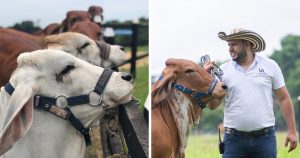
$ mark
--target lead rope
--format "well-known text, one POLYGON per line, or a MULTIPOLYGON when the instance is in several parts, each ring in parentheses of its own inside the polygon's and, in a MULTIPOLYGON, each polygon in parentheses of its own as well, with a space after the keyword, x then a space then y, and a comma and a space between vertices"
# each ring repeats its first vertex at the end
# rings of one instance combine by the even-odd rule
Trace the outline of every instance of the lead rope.
MULTIPOLYGON (((217 76, 220 80, 221 82, 222 80, 222 75, 224 74, 222 70, 218 65, 214 64, 212 65, 214 66, 211 70, 211 74, 213 77, 217 76)), ((203 68, 203 66, 206 61, 210 61, 210 56, 206 54, 207 55, 202 56, 200 59, 200 64, 203 68)))

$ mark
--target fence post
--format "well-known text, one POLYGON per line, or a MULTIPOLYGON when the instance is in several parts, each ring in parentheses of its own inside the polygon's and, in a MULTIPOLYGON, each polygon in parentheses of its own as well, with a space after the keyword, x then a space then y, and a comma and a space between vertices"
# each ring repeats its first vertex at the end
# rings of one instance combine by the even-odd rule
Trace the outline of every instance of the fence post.
POLYGON ((298 103, 298 133, 299 143, 300 141, 300 97, 299 95, 297 99, 298 103))
POLYGON ((137 53, 138 37, 138 32, 139 22, 138 20, 134 20, 132 23, 132 32, 133 30, 132 34, 131 47, 132 51, 131 64, 131 69, 130 71, 134 78, 136 77, 136 59, 137 53))

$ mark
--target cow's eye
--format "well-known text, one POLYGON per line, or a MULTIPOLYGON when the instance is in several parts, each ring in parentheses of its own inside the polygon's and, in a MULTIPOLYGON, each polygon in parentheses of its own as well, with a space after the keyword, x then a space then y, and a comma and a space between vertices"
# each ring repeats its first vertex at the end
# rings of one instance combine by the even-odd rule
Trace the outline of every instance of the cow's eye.
POLYGON ((80 49, 83 49, 90 45, 90 43, 84 43, 86 44, 82 45, 80 49))
POLYGON ((63 82, 63 76, 70 72, 71 70, 75 69, 75 66, 73 65, 67 65, 60 73, 56 74, 56 81, 59 82, 63 82))
POLYGON ((66 74, 75 68, 75 66, 73 65, 68 65, 58 74, 65 75, 66 74))
POLYGON ((74 18, 70 20, 70 24, 73 26, 77 20, 77 18, 74 18))
POLYGON ((195 71, 192 69, 188 69, 184 71, 186 72, 184 73, 191 73, 195 71))

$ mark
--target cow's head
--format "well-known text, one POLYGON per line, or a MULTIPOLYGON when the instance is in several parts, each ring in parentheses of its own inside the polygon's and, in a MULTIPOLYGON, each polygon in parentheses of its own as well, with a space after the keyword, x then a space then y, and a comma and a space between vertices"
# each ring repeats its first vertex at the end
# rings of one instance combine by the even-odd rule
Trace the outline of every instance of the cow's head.
POLYGON ((89 21, 79 21, 74 24, 70 30, 67 31, 72 32, 77 32, 85 35, 94 40, 95 40, 99 41, 101 37, 101 30, 100 26, 93 22, 89 21))
POLYGON ((52 23, 48 25, 42 30, 40 30, 34 33, 34 35, 38 35, 40 36, 47 35, 58 34, 60 29, 60 24, 56 23, 52 23))
MULTIPOLYGON (((153 86, 152 93, 152 104, 156 104, 165 99, 173 89, 173 83, 177 82, 176 83, 181 85, 196 92, 208 92, 211 84, 213 80, 213 77, 201 67, 195 63, 191 61, 182 59, 168 59, 166 62, 166 67, 163 71, 161 75, 161 79, 153 86)), ((213 91, 211 95, 215 98, 220 98, 224 97, 226 88, 223 83, 218 81, 215 86, 213 91)), ((210 96, 200 98, 203 103, 207 103, 210 96)), ((191 95, 187 95, 193 103, 195 100, 191 95)))
MULTIPOLYGON (((117 105, 126 103, 131 100, 133 87, 131 80, 132 76, 126 73, 118 72, 113 72, 109 79, 103 92, 101 95, 95 94, 93 91, 100 76, 103 73, 104 69, 100 67, 92 65, 71 55, 59 50, 40 50, 29 53, 24 53, 19 56, 17 60, 18 66, 12 75, 9 81, 14 88, 15 89, 11 95, 3 87, 1 88, 0 109, 0 155, 10 148, 16 141, 26 134, 30 127, 32 122, 33 108, 33 96, 38 95, 46 96, 50 97, 63 96, 69 97, 87 94, 92 91, 94 95, 89 95, 90 103, 95 104, 100 98, 105 107, 104 109, 102 105, 91 106, 89 103, 85 103, 69 108, 85 127, 89 127, 102 117, 106 108, 110 108, 116 107, 117 105)), ((63 108, 67 106, 63 100, 61 100, 56 103, 58 107, 63 108)))
POLYGON ((79 33, 71 32, 65 32, 67 33, 63 33, 56 35, 46 36, 44 40, 47 46, 47 48, 56 49, 62 50, 69 53, 90 63, 99 66, 105 67, 109 67, 113 65, 119 65, 125 61, 125 53, 122 49, 122 47, 115 45, 100 45, 96 43, 96 42, 84 35, 79 33))
POLYGON ((91 21, 92 19, 91 15, 87 12, 86 11, 72 10, 73 11, 68 11, 66 15, 66 17, 63 21, 62 24, 62 28, 61 32, 65 32, 70 30, 73 26, 75 24, 80 21, 91 21))
POLYGON ((93 5, 94 6, 90 6, 88 10, 89 14, 92 16, 92 20, 96 23, 100 23, 100 25, 103 21, 103 9, 102 7, 93 5))

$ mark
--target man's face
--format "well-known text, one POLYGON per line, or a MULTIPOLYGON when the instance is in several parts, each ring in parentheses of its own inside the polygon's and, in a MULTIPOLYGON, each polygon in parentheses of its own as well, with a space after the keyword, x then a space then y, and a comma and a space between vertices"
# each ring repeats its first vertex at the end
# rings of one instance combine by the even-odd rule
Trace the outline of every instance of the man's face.
POLYGON ((228 42, 229 50, 232 60, 237 62, 239 63, 245 61, 246 57, 247 59, 247 54, 246 45, 245 41, 239 40, 231 40, 229 41, 228 42))

